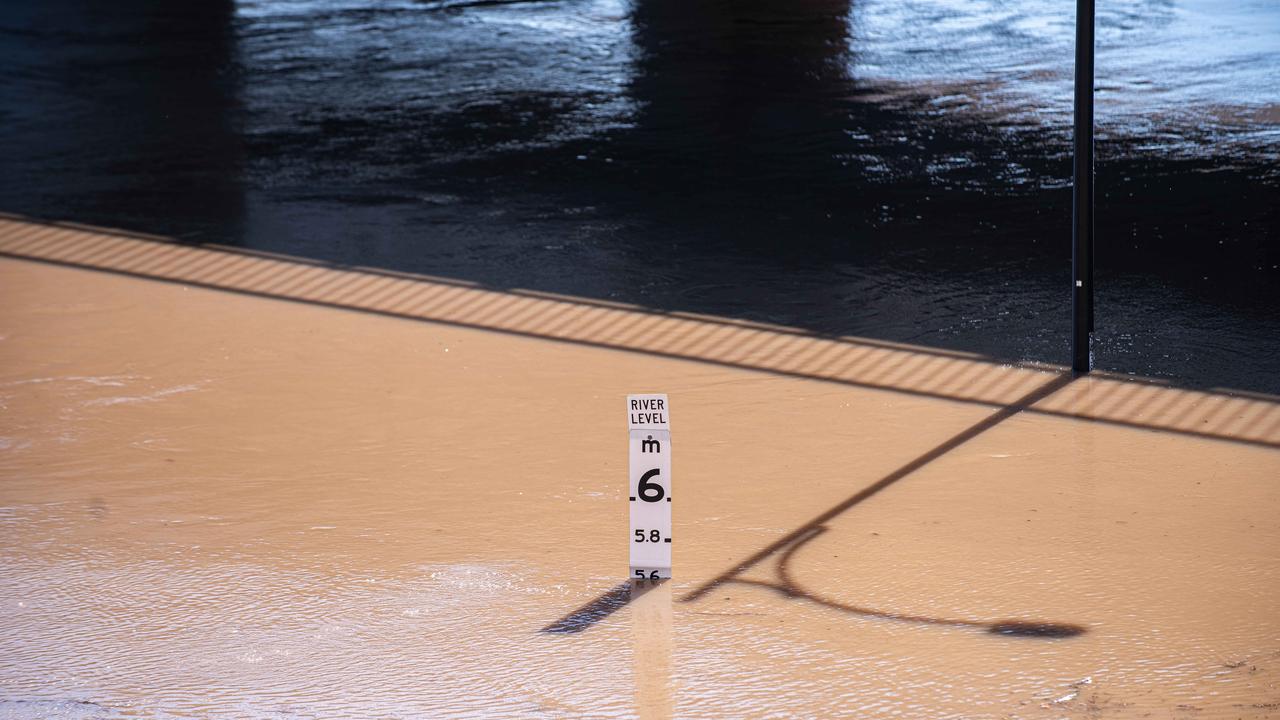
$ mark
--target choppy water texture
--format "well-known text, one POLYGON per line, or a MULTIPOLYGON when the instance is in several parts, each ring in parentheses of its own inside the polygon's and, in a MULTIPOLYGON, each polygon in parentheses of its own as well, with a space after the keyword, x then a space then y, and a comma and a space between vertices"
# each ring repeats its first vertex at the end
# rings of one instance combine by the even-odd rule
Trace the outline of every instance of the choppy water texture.
MULTIPOLYGON (((1062 362, 1068 356, 1072 3, 969 0, 662 3, 614 0, 509 3, 328 1, 163 3, 140 0, 104 8, 68 1, 5 5, 0 28, 8 69, 0 85, 1 210, 474 281, 496 288, 523 287, 990 354, 1006 360, 1062 362)), ((1269 0, 1119 0, 1098 10, 1098 366, 1199 385, 1280 392, 1276 175, 1280 128, 1280 11, 1269 0)))

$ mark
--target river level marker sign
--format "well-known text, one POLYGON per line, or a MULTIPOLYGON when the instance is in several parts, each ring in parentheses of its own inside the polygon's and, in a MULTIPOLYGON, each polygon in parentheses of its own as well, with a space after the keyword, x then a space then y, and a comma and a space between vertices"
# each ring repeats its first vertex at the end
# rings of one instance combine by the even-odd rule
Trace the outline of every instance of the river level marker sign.
POLYGON ((630 577, 652 579, 671 577, 672 509, 670 407, 666 394, 627 395, 629 442, 629 484, 628 494, 630 510, 630 577))

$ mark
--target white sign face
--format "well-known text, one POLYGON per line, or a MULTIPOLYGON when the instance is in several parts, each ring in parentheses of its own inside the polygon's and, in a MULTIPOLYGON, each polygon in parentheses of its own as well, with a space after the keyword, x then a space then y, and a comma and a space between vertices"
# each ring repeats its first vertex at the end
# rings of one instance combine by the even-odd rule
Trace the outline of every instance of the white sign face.
POLYGON ((627 396, 629 435, 629 485, 628 494, 630 510, 629 542, 630 550, 630 578, 671 578, 672 521, 671 444, 668 401, 665 393, 627 396))

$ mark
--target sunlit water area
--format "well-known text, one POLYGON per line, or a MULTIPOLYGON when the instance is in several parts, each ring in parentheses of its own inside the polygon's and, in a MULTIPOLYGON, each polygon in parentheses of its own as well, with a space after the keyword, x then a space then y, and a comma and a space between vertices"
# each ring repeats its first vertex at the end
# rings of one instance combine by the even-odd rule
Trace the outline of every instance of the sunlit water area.
POLYGON ((1093 376, 1069 374, 1073 2, 892 1, 196 2, 54 0, 0 5, 0 553, 0 718, 1280 718, 1280 218, 1280 5, 1267 1, 1098 0, 1097 323, 1093 376), (672 398, 674 579, 655 585, 627 584, 625 395, 646 390, 672 398))

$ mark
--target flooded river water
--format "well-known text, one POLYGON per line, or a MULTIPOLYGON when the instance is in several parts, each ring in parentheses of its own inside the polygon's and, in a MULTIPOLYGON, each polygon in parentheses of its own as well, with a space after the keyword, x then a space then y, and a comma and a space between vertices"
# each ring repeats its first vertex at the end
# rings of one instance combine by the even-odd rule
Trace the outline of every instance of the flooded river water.
MULTIPOLYGON (((176 10, 150 0, 134 0, 108 12, 63 0, 0 9, 0 31, 10 70, 0 87, 1 211, 68 219, 327 260, 753 320, 977 352, 1008 360, 1066 361, 1069 337, 1070 141, 1073 18, 1071 2, 813 0, 801 4, 592 0, 510 3, 208 0, 176 10)), ((1100 4, 1098 14, 1098 365, 1198 385, 1280 392, 1280 258, 1276 253, 1280 87, 1280 12, 1270 0, 1125 0, 1100 4)))
POLYGON ((1095 376, 1064 374, 1069 328, 1071 2, 654 2, 648 0, 497 3, 328 1, 93 4, 61 0, 0 7, 0 389, 0 718, 1186 718, 1280 718, 1280 328, 1276 204, 1280 142, 1280 11, 1268 1, 1126 0, 1099 4, 1098 329, 1095 376), (654 586, 627 585, 624 397, 645 390, 671 395, 675 483, 673 580, 654 586))
POLYGON ((1280 485, 1280 403, 1274 398, 1179 389, 1104 374, 1077 380, 1059 370, 1011 367, 977 356, 854 338, 819 338, 796 330, 420 278, 13 221, 0 223, 0 286, 6 288, 0 388, 6 423, 0 460, 0 716, 18 718, 642 717, 1273 718, 1280 679, 1280 485), (676 481, 674 579, 655 589, 626 587, 624 395, 640 386, 671 393, 676 481))

